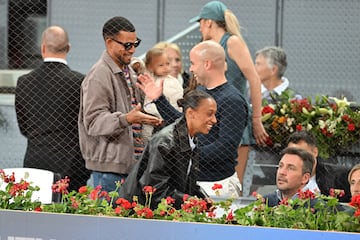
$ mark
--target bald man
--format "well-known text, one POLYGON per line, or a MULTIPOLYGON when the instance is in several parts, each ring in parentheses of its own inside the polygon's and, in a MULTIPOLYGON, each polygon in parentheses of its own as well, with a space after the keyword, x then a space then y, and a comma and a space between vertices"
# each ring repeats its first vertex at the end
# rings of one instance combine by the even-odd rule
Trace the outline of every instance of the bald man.
POLYGON ((89 177, 89 171, 85 169, 84 161, 80 153, 77 122, 80 102, 80 86, 83 79, 84 75, 78 72, 71 70, 67 64, 66 57, 69 52, 70 48, 69 38, 67 32, 62 28, 58 26, 50 26, 43 32, 41 46, 41 53, 43 60, 42 64, 28 74, 19 77, 16 88, 15 104, 17 119, 20 131, 27 139, 27 147, 24 160, 24 167, 36 168, 48 170, 61 174, 62 177, 68 176, 70 180, 70 185, 69 190, 75 190, 84 185, 89 177))

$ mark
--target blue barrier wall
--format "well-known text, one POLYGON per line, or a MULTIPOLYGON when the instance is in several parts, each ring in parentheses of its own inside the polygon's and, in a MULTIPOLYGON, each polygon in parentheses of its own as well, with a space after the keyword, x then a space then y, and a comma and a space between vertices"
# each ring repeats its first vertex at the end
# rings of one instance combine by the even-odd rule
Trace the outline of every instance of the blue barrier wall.
POLYGON ((155 220, 137 219, 113 217, 107 217, 45 213, 12 211, 0 211, 0 239, 24 239, 28 240, 33 239, 39 240, 82 239, 90 240, 101 239, 132 239, 181 240, 185 239, 200 240, 238 240, 281 239, 302 240, 306 239, 329 240, 344 240, 359 239, 360 235, 355 233, 315 231, 257 227, 249 227, 234 225, 178 222, 155 220))

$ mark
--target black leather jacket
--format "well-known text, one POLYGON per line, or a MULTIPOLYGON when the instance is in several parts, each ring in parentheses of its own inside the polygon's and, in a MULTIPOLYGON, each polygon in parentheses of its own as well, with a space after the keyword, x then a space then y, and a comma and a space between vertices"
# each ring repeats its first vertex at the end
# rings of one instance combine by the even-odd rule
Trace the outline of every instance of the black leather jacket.
POLYGON ((131 171, 125 182, 120 189, 120 197, 127 199, 132 202, 133 196, 138 196, 139 204, 145 204, 146 198, 142 190, 146 186, 152 186, 156 188, 151 201, 151 209, 156 208, 161 199, 170 196, 175 199, 175 207, 180 209, 184 194, 195 195, 202 198, 206 196, 196 182, 199 169, 199 157, 198 146, 192 151, 190 146, 185 117, 181 117, 172 124, 164 128, 160 131, 153 135, 146 148, 141 159, 131 171), (189 163, 190 165, 190 170, 188 174, 189 163))
POLYGON ((350 188, 347 177, 350 169, 344 166, 337 164, 326 163, 326 160, 319 158, 317 159, 316 176, 316 180, 322 194, 329 195, 330 193, 330 188, 341 189, 345 191, 345 195, 339 198, 339 202, 350 202, 351 198, 350 188))

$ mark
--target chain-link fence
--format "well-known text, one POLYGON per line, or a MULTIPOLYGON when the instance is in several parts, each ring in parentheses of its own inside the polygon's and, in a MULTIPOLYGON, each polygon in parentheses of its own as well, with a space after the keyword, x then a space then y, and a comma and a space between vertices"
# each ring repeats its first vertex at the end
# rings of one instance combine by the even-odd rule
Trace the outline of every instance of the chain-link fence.
MULTIPOLYGON (((86 183, 89 173, 85 168, 79 147, 77 124, 80 96, 80 85, 83 77, 100 56, 104 48, 101 29, 106 20, 115 15, 122 15, 132 20, 142 41, 135 55, 139 56, 144 53, 158 41, 168 39, 181 47, 184 69, 189 71, 189 50, 202 39, 196 24, 189 27, 188 20, 198 14, 205 0, 194 3, 190 1, 152 1, 145 12, 141 0, 131 3, 120 3, 114 0, 99 4, 95 1, 62 2, 41 0, 27 1, 0 1, 0 31, 2 35, 0 43, 1 54, 0 59, 0 101, 1 119, 5 120, 0 130, 0 168, 28 166, 48 169, 60 173, 78 181, 74 188, 86 183), (41 32, 49 25, 61 25, 69 32, 71 48, 68 60, 70 68, 79 71, 84 75, 67 72, 70 70, 55 67, 51 69, 41 69, 42 59, 40 51, 41 32), (42 71, 37 70, 29 75, 17 78, 39 66, 42 71), (80 11, 84 5, 89 5, 88 10, 80 11), (18 106, 15 112, 15 102, 18 106)), ((357 0, 349 1, 345 5, 338 1, 304 1, 280 0, 268 1, 264 0, 248 1, 224 1, 239 19, 243 29, 243 34, 255 62, 255 52, 265 46, 272 45, 281 45, 288 55, 288 69, 285 73, 289 80, 291 88, 295 89, 304 97, 308 96, 313 99, 313 106, 317 94, 339 97, 344 96, 358 104, 360 100, 358 94, 359 58, 360 54, 357 44, 360 34, 358 15, 360 4, 357 0)), ((283 142, 285 139, 274 141, 276 147, 251 146, 243 182, 243 191, 245 196, 253 191, 266 192, 274 189, 276 172, 280 151, 285 145, 277 146, 276 142, 283 142)), ((322 142, 327 138, 318 138, 318 147, 329 146, 334 154, 330 156, 325 155, 324 163, 329 174, 342 171, 343 178, 339 181, 346 185, 346 177, 348 169, 360 160, 358 146, 332 150, 337 146, 329 143, 350 137, 344 133, 334 141, 329 134, 326 142, 322 142)), ((233 119, 235 125, 244 121, 243 116, 235 115, 233 119)), ((221 160, 230 146, 213 146, 225 149, 221 156, 212 156, 221 160)), ((269 133, 271 125, 269 121, 263 123, 269 133)), ((229 138, 231 143, 232 135, 226 137, 219 134, 218 138, 229 138)), ((288 136, 279 131, 277 135, 288 136)), ((360 131, 359 126, 355 126, 355 131, 360 131)), ((175 166, 172 174, 178 173, 175 166)), ((220 167, 210 171, 221 171, 220 167)), ((220 121, 216 129, 224 123, 220 121)), ((301 125, 305 130, 308 125, 301 125)))

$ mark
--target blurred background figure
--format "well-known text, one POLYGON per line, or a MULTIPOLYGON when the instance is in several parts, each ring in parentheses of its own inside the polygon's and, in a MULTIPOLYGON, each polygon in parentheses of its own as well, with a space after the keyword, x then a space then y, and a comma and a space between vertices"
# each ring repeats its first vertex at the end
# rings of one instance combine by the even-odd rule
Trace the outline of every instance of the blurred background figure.
POLYGON ((183 87, 184 89, 188 87, 189 85, 190 75, 183 68, 182 56, 180 47, 175 43, 162 42, 158 42, 154 47, 157 48, 161 48, 165 49, 165 51, 169 59, 170 63, 170 75, 176 78, 183 87))
POLYGON ((351 195, 352 197, 356 195, 360 194, 360 163, 358 164, 356 164, 350 171, 348 175, 348 180, 350 185, 350 189, 351 195))
POLYGON ((137 74, 138 75, 143 74, 145 71, 146 70, 144 62, 142 59, 136 57, 132 57, 131 62, 130 64, 132 68, 137 74))
POLYGON ((287 91, 289 95, 294 97, 301 100, 302 96, 289 87, 289 83, 288 79, 284 76, 287 66, 287 59, 285 51, 281 47, 271 46, 258 50, 256 53, 255 68, 260 79, 262 84, 261 87, 262 99, 267 101, 267 103, 276 103, 279 97, 283 91, 287 91))

